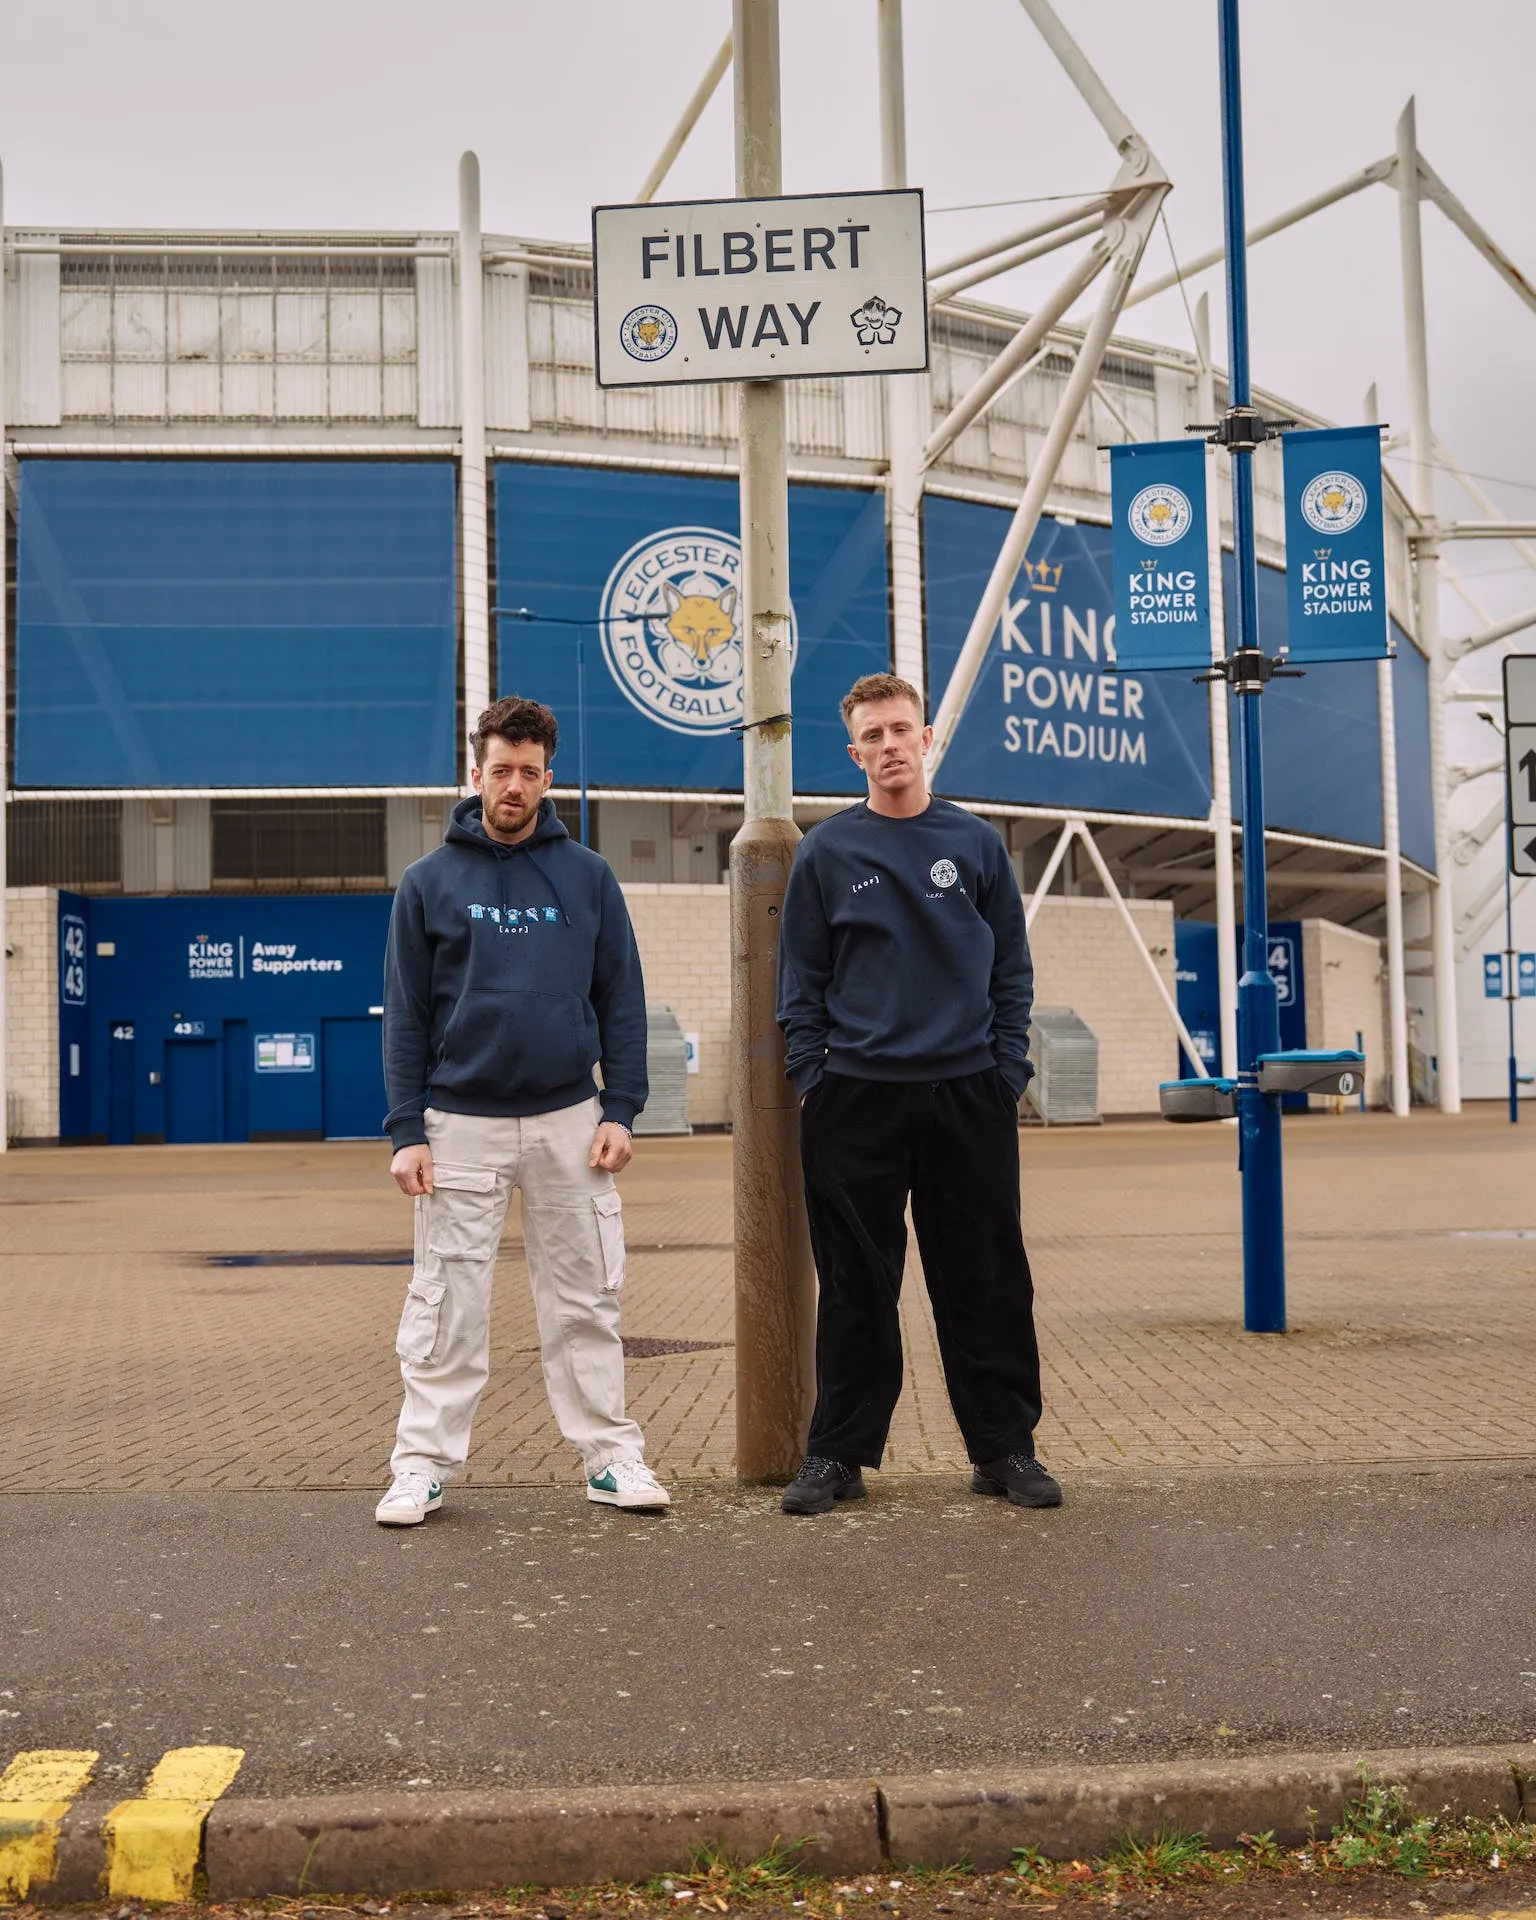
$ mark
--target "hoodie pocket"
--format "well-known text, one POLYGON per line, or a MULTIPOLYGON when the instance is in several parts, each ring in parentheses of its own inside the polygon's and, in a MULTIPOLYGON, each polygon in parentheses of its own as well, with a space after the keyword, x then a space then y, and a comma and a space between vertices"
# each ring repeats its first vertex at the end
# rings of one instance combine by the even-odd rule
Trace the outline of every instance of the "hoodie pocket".
POLYGON ((433 1075, 433 1084, 453 1093, 490 1100, 527 1098, 571 1086, 589 1073, 597 1052, 589 1043, 586 1001, 579 995, 534 991, 474 988, 464 991, 445 1031, 439 1065, 433 1075))

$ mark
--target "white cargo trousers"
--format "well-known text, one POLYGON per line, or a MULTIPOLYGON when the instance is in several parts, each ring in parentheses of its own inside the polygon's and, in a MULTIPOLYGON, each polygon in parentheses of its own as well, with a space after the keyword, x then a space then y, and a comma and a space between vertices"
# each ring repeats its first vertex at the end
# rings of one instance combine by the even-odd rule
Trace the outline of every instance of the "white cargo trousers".
POLYGON ((620 1198, 611 1175, 586 1164, 602 1111, 596 1096, 566 1109, 522 1118, 481 1117, 426 1110, 425 1125, 433 1159, 434 1192, 415 1198, 415 1260, 396 1342, 405 1392, 391 1464, 393 1473, 419 1471, 443 1483, 458 1477, 467 1458, 474 1416, 489 1374, 491 1294, 497 1256, 512 1189, 521 1187, 524 1236, 548 1399, 558 1425, 591 1478, 618 1460, 643 1457, 643 1435, 625 1413, 624 1361, 619 1331, 619 1292, 626 1271, 620 1198))

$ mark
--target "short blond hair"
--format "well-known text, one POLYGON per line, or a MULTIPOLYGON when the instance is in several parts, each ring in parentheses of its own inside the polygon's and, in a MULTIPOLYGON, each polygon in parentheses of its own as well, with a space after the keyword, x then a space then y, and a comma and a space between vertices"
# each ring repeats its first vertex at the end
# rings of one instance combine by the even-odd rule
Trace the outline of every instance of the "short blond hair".
POLYGON ((890 671, 866 675, 857 680, 841 701, 841 713, 845 725, 852 733, 852 714, 860 706, 895 698, 905 698, 913 703, 921 723, 924 716, 923 701, 918 689, 910 682, 890 671))

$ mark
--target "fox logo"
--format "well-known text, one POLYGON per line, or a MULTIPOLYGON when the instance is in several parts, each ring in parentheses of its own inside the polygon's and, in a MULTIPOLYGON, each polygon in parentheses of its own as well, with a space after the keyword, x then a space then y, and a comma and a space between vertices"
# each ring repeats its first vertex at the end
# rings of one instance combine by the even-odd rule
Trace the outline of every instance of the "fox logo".
POLYGON ((665 627, 670 640, 662 643, 663 664, 672 672, 706 673, 720 650, 736 637, 735 612, 738 596, 736 587, 727 587, 717 595, 680 592, 670 581, 663 581, 663 591, 668 611, 665 627), (666 657, 677 651, 688 657, 676 663, 666 657))

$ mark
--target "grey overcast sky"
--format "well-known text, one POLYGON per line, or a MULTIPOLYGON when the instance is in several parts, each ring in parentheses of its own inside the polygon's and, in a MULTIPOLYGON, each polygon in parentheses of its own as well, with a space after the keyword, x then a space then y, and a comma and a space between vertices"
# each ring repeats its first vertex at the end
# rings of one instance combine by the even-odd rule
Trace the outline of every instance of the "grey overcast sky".
MULTIPOLYGON (((549 238, 585 239, 591 203, 630 198, 729 23, 728 0, 433 0, 269 0, 261 9, 209 0, 0 0, 0 144, 8 224, 439 228, 455 224, 457 154, 471 146, 481 155, 487 228, 549 238)), ((1536 199, 1529 134, 1536 0, 1249 0, 1243 9, 1249 222, 1296 202, 1391 150, 1398 111, 1416 94, 1422 151, 1516 261, 1536 276, 1536 199)), ((1014 0, 906 0, 909 172, 931 206, 1095 190, 1109 180, 1115 156, 1014 0)), ((1343 422, 1359 417, 1365 387, 1377 380, 1385 419, 1406 421, 1395 194, 1379 186, 1254 251, 1251 270, 1255 378, 1343 422)), ((1424 209, 1435 427, 1465 465, 1502 482, 1491 489, 1507 511, 1536 516, 1535 315, 1525 308, 1431 206, 1424 209)), ((1062 17, 1174 178, 1168 221, 1183 258, 1220 238, 1214 0, 1056 0, 1062 17)), ((879 184, 873 0, 783 0, 786 191, 879 184)), ((729 86, 722 88, 664 190, 675 198, 731 192, 729 86)), ((1497 612, 1536 598, 1508 546, 1486 543, 1459 556, 1497 612)), ((942 254, 1025 222, 1027 209, 930 213, 929 251, 942 254)), ((1124 331, 1187 347, 1189 327, 1176 291, 1133 310, 1124 331)), ((1059 257, 978 291, 1028 306, 1060 270, 1059 257)), ((1219 272, 1193 283, 1212 292, 1214 325, 1224 328, 1219 272)), ((1442 482, 1443 508, 1466 510, 1460 491, 1442 482)), ((1168 261, 1161 235, 1148 256, 1155 273, 1168 261)))

